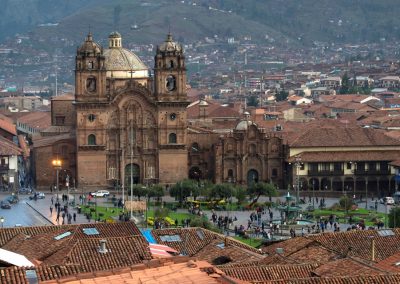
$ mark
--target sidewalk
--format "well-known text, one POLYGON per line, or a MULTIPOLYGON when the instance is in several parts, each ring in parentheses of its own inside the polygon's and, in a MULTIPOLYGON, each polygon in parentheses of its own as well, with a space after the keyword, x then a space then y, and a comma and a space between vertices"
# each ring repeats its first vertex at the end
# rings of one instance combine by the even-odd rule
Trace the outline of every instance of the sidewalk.
MULTIPOLYGON (((57 216, 57 212, 54 206, 58 195, 51 193, 45 193, 46 195, 45 199, 31 200, 26 200, 26 204, 47 220, 54 225, 62 225, 62 213, 58 221, 56 221, 57 216), (52 215, 50 212, 50 208, 51 204, 53 208, 52 215), (54 201, 52 205, 51 200, 52 196, 54 201)), ((71 224, 80 224, 89 223, 86 217, 82 214, 78 214, 76 209, 71 206, 70 205, 69 210, 71 214, 76 213, 76 222, 74 222, 72 218, 71 224)), ((63 224, 69 224, 66 217, 63 224)), ((61 206, 65 204, 60 201, 61 206)), ((70 200, 74 198, 70 195, 70 200)), ((61 195, 59 195, 60 200, 61 200, 61 195)), ((91 222, 95 222, 92 219, 91 222)))

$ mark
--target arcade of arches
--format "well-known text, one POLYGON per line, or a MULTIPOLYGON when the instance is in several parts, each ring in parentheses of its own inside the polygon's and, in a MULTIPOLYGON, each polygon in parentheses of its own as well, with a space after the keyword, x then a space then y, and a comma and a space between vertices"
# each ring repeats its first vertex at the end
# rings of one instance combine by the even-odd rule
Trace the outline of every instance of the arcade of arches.
POLYGON ((361 177, 299 177, 299 185, 300 191, 308 191, 312 190, 317 191, 334 191, 345 192, 350 194, 354 194, 356 192, 368 192, 377 196, 384 196, 389 195, 395 191, 396 185, 394 176, 382 177, 366 176, 361 177))

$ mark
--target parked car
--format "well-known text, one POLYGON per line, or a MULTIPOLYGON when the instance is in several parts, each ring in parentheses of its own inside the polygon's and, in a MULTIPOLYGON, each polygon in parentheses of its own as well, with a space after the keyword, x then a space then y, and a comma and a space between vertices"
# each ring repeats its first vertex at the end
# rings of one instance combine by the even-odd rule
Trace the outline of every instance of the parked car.
POLYGON ((28 198, 31 200, 42 199, 46 198, 45 197, 45 194, 42 192, 36 192, 28 198))
POLYGON ((392 197, 385 197, 381 199, 380 198, 380 202, 381 204, 394 205, 395 203, 394 198, 392 197))
POLYGON ((14 204, 18 203, 19 201, 19 199, 17 195, 10 195, 12 196, 8 196, 6 199, 9 203, 14 204))
POLYGON ((110 192, 106 190, 99 190, 95 192, 91 192, 90 195, 94 197, 106 197, 110 195, 110 192))
POLYGON ((32 188, 27 187, 25 188, 20 188, 19 190, 19 194, 32 194, 33 191, 32 188))
POLYGON ((0 202, 0 207, 3 209, 11 209, 11 204, 6 200, 4 200, 0 202))

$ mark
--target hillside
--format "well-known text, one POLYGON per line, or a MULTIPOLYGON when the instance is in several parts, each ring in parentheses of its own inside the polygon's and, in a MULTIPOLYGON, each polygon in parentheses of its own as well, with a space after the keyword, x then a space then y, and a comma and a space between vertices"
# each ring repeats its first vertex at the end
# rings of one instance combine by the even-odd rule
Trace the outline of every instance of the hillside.
POLYGON ((400 12, 400 6, 398 1, 394 0, 334 0, 249 0, 245 1, 229 0, 198 0, 199 5, 212 5, 218 9, 229 10, 242 16, 247 19, 254 20, 290 37, 294 38, 307 45, 311 41, 342 42, 378 42, 384 38, 387 40, 400 40, 400 19, 398 16, 400 12))
POLYGON ((265 25, 245 18, 235 13, 224 13, 219 11, 211 10, 207 7, 189 5, 180 1, 151 1, 145 2, 138 0, 118 0, 101 6, 84 8, 63 19, 57 27, 41 27, 34 30, 36 34, 40 33, 42 37, 62 36, 80 42, 90 27, 97 39, 106 39, 108 34, 113 30, 119 30, 127 41, 138 43, 159 43, 165 36, 169 29, 177 36, 180 42, 193 42, 206 37, 212 38, 216 35, 220 37, 234 36, 239 37, 248 35, 257 40, 264 40, 266 35, 279 41, 283 41, 286 37, 265 25))
POLYGON ((6 37, 14 35, 16 33, 25 33, 33 29, 40 24, 53 23, 57 23, 65 17, 89 5, 102 2, 97 0, 87 0, 83 1, 79 0, 56 0, 58 1, 50 0, 0 0, 0 41, 6 37))
POLYGON ((98 38, 105 38, 110 31, 119 30, 130 42, 147 43, 159 42, 171 26, 172 32, 178 36, 180 40, 194 41, 216 35, 220 37, 234 36, 238 38, 244 35, 251 36, 253 40, 260 41, 268 40, 283 44, 293 44, 312 45, 313 41, 334 42, 374 42, 400 39, 400 6, 396 0, 300 0, 199 0, 195 1, 161 0, 116 0, 112 1, 102 0, 0 0, 0 41, 6 36, 31 31, 44 37, 59 36, 80 42, 90 26, 98 38), (58 26, 38 27, 38 24, 59 23, 58 26))

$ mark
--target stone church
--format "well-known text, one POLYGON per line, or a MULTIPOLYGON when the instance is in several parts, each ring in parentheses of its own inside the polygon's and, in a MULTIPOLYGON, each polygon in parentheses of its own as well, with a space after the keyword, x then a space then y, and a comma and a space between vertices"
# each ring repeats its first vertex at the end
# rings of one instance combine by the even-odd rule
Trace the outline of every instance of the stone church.
POLYGON ((59 175, 60 184, 64 184, 68 175, 70 186, 95 187, 113 187, 117 184, 128 186, 132 183, 148 184, 152 183, 171 184, 186 178, 209 179, 215 182, 230 182, 246 184, 251 181, 271 181, 281 186, 283 180, 284 148, 280 137, 270 137, 248 119, 243 119, 229 135, 223 135, 210 131, 192 130, 187 121, 187 108, 189 104, 187 96, 185 57, 181 45, 173 41, 172 36, 168 35, 166 41, 157 47, 154 59, 154 76, 149 75, 148 68, 135 54, 124 48, 121 35, 115 31, 109 35, 109 44, 107 50, 95 42, 90 32, 84 42, 77 50, 75 72, 75 94, 56 97, 52 99, 52 127, 34 139, 34 157, 36 186, 47 186, 55 183, 54 169, 50 166, 52 159, 58 158, 62 160, 62 168, 59 175))

